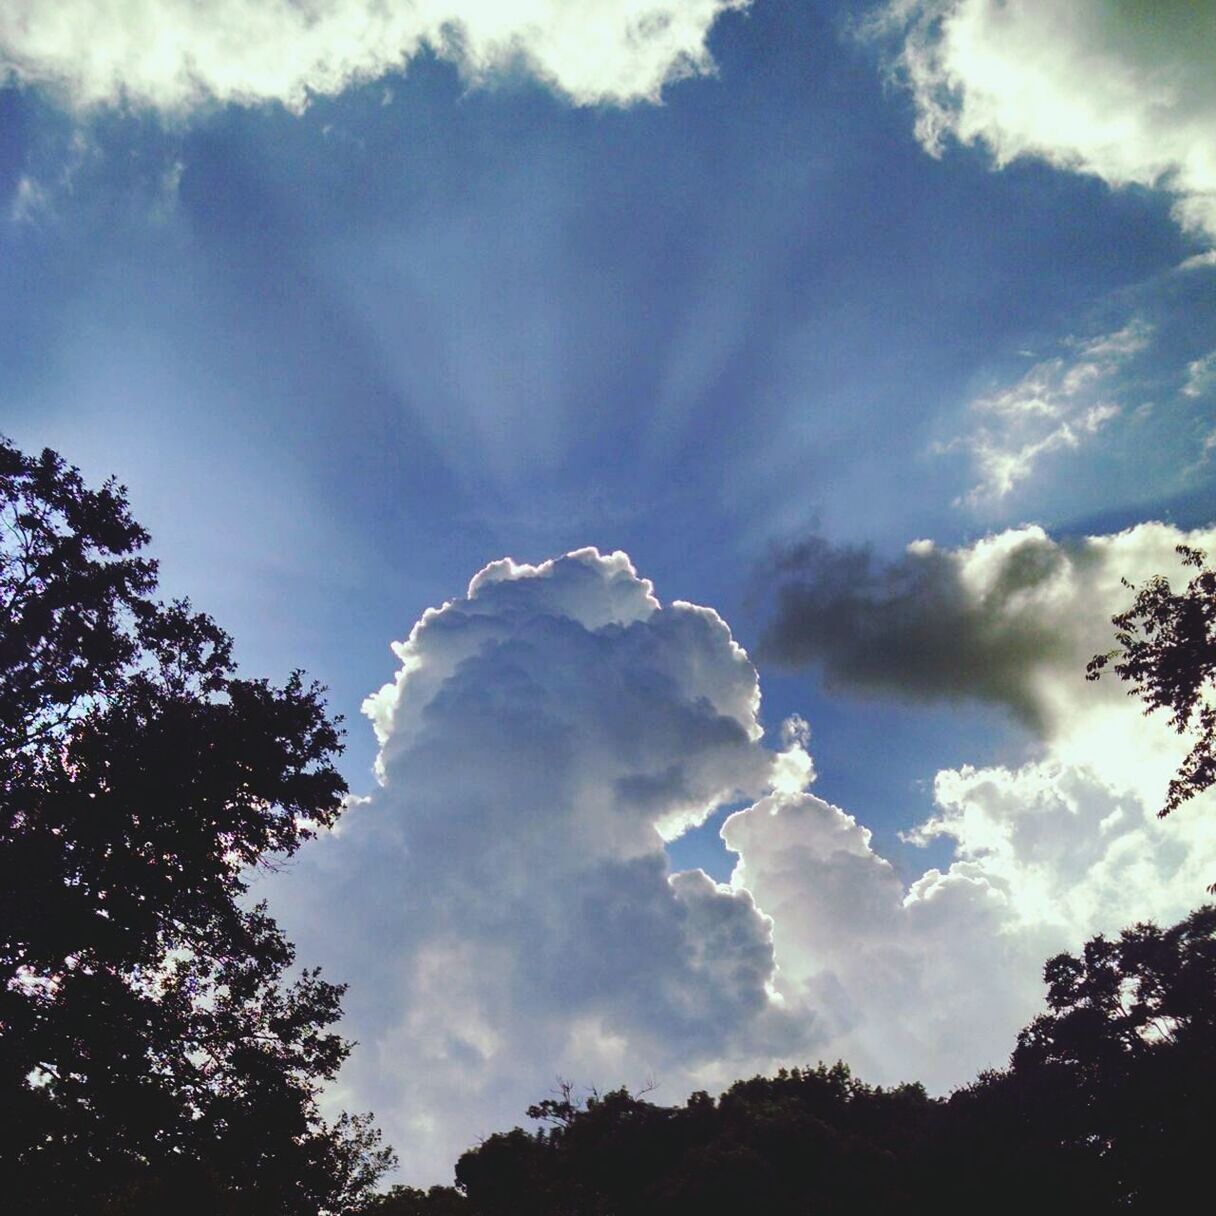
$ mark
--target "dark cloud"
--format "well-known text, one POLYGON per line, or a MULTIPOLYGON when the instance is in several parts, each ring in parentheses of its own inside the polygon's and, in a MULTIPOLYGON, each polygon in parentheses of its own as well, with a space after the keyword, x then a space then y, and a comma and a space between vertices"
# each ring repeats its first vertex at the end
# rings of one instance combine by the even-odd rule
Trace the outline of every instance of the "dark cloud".
POLYGON ((926 543, 914 545, 896 561, 882 561, 867 548, 836 547, 821 537, 811 537, 776 554, 766 575, 775 585, 776 610, 761 639, 760 657, 787 666, 818 665, 832 686, 923 700, 973 698, 1006 706, 1022 721, 1038 731, 1045 725, 1035 680, 1041 669, 1069 660, 1077 645, 1050 605, 1050 586, 1075 564, 1089 560, 1083 548, 1058 544, 1035 528, 1002 535, 978 561, 979 547, 969 550, 942 550, 926 543), (982 577, 976 577, 974 567, 982 562, 982 577))

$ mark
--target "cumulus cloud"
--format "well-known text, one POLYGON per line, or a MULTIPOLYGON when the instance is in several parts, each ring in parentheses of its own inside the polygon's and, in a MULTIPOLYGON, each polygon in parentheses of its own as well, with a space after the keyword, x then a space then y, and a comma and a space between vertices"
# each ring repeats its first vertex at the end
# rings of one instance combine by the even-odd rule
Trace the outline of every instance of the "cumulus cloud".
POLYGON ((401 69, 424 50, 455 63, 466 80, 479 85, 513 72, 526 72, 577 104, 654 102, 668 82, 713 69, 706 38, 721 12, 747 7, 749 0, 599 0, 573 5, 564 0, 217 0, 119 0, 102 6, 90 0, 11 0, 0 9, 0 70, 13 80, 56 88, 76 106, 128 103, 176 113, 207 101, 240 103, 277 102, 298 110, 314 95, 332 94, 401 69))
POLYGON ((871 846, 868 832, 844 811, 811 794, 769 796, 726 820, 723 839, 740 857, 732 881, 772 917, 780 991, 791 1006, 813 1009, 833 1055, 847 1058, 862 1075, 886 1084, 914 1076, 940 1092, 971 1079, 980 1068, 1004 1065, 1018 1031, 1042 1005, 1041 970, 1044 959, 1096 932, 1111 932, 1137 919, 1173 920, 1200 901, 1216 861, 1214 799, 1162 822, 1142 799, 1106 771, 1104 752, 1070 765, 1056 756, 1018 768, 963 769, 939 772, 935 785, 938 813, 912 835, 915 842, 943 836, 954 845, 956 859, 944 870, 930 869, 907 888, 871 846))
POLYGON ((375 1108, 402 1154, 408 1177, 441 1177, 475 1137, 512 1122, 561 1075, 583 1082, 640 1084, 653 1074, 673 1096, 701 1068, 723 1067, 814 1052, 816 1020, 785 1007, 770 991, 774 970, 770 923, 746 891, 717 884, 699 871, 670 874, 663 843, 725 803, 756 796, 797 769, 761 743, 757 673, 716 612, 680 602, 662 605, 625 556, 585 550, 539 566, 494 562, 475 577, 464 595, 424 614, 396 651, 401 669, 365 706, 380 739, 380 785, 315 852, 307 878, 296 871, 284 893, 286 917, 304 949, 356 980, 349 999, 350 1031, 363 1045, 343 1079, 356 1105, 375 1108))
MULTIPOLYGON (((1117 580, 1169 569, 1178 540, 1210 545, 1216 536, 1149 526, 1064 547, 1035 529, 1005 534, 957 551, 912 547, 907 610, 871 613, 870 636, 932 607, 921 587, 950 582, 944 601, 961 633, 976 632, 975 664, 1013 645, 1031 671, 1021 696, 1039 700, 1043 754, 1022 768, 956 769, 937 774, 934 813, 907 835, 912 844, 949 840, 955 859, 906 886, 853 817, 814 793, 807 723, 792 717, 769 744, 760 727, 757 671, 716 612, 679 601, 663 604, 625 556, 584 550, 536 566, 496 561, 477 574, 465 594, 426 612, 395 650, 400 670, 364 707, 380 738, 379 787, 274 883, 273 902, 304 955, 351 979, 347 1029, 360 1043, 333 1098, 346 1107, 375 1109, 414 1182, 439 1180, 476 1137, 510 1124, 560 1076, 602 1087, 658 1080, 663 1100, 778 1065, 844 1056, 874 1081, 917 1077, 942 1090, 1002 1061, 1041 999, 1041 964, 1050 953, 1142 917, 1173 918, 1199 899, 1216 866, 1216 814, 1196 806, 1160 822, 1152 812, 1181 750, 1177 738, 1112 687, 1070 680, 1122 602, 1117 580), (745 802, 721 830, 738 859, 730 884, 670 869, 663 845, 720 807, 745 802)), ((841 588, 853 576, 872 600, 888 593, 878 566, 854 559, 835 572, 841 588)), ((915 629, 909 636, 941 658, 946 648, 915 629)))
POLYGON ((1182 226, 1210 238, 1216 234, 1216 78, 1211 68, 1216 38, 1216 9, 1186 0, 1134 5, 1114 0, 1017 0, 892 0, 882 10, 874 28, 901 38, 897 69, 911 90, 917 110, 916 136, 929 152, 939 155, 947 137, 987 146, 1000 167, 1021 156, 1036 156, 1060 167, 1096 175, 1116 187, 1134 184, 1167 189, 1176 197, 1175 213, 1182 226))
POLYGON ((1183 533, 1163 524, 1143 524, 1119 534, 1058 541, 1036 526, 1009 529, 961 548, 942 548, 928 541, 914 541, 900 558, 885 563, 863 548, 835 547, 815 537, 780 552, 767 574, 775 583, 776 610, 762 641, 762 656, 787 665, 819 664, 833 686, 927 701, 974 699, 1005 706, 1041 735, 1063 731, 1074 716, 1088 720, 1101 706, 1122 697, 1116 684, 1088 685, 1083 678, 1087 659, 1113 644, 1110 617, 1127 606, 1130 595, 1120 580, 1138 581, 1157 573, 1182 573, 1175 546, 1181 542, 1216 551, 1216 530, 1183 533))
POLYGON ((727 820, 721 835, 739 858, 732 882, 771 917, 780 991, 791 1006, 813 1009, 832 1049, 878 1081, 916 1075, 938 1090, 961 1083, 983 1067, 1002 1064, 1015 1035, 1041 1002, 1040 968, 1047 956, 1141 918, 1170 921, 1200 901, 1216 867, 1216 799, 1209 794, 1162 821, 1155 815, 1186 744, 1158 718, 1146 718, 1116 679, 1089 685, 1082 676, 1089 655, 1112 645, 1110 615, 1126 607, 1131 594, 1119 579, 1136 582, 1158 573, 1183 576, 1175 545, 1216 546, 1216 529, 1186 533, 1161 524, 1144 524, 1118 534, 1061 544, 1036 528, 1015 529, 956 550, 915 542, 901 562, 884 567, 867 554, 812 545, 795 563, 802 591, 785 602, 772 638, 788 655, 819 660, 838 681, 928 698, 975 696, 1004 702, 1035 725, 1041 737, 1037 757, 1021 766, 940 770, 934 781, 935 812, 904 836, 913 846, 943 839, 953 846, 953 861, 905 886, 851 815, 808 792, 775 791, 727 820), (813 582, 818 567, 828 578, 818 595, 813 582))

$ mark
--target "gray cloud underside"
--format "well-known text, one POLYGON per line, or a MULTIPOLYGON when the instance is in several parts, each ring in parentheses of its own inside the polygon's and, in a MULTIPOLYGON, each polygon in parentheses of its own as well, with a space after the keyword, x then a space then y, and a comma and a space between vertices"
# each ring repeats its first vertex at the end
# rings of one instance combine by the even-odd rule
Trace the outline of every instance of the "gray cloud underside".
POLYGON ((960 565, 949 552, 931 548, 914 550, 891 562, 883 562, 865 548, 837 547, 817 536, 790 547, 775 559, 770 574, 776 578, 776 612, 762 639, 761 658, 792 666, 821 666, 831 686, 887 693, 914 700, 974 698, 1008 706, 1023 722, 1041 728, 1041 709, 1029 677, 1040 664, 1061 660, 1073 649, 1052 621, 1032 611, 1010 611, 1012 605, 1055 576, 1067 562, 1085 559, 1081 549, 1073 554, 1040 535, 1031 534, 1009 552, 992 584, 982 595, 973 594, 962 582, 960 565))
MULTIPOLYGON (((774 590, 775 610, 762 639, 761 656, 783 665, 820 667, 831 686, 919 701, 975 699, 1007 707, 1018 719, 1042 735, 1065 708, 1056 693, 1061 686, 1080 691, 1087 659, 1115 644, 1109 617, 1129 604, 1131 595, 1120 582, 1181 570, 1173 546, 1183 540, 1203 547, 1213 541, 1210 532, 1183 534, 1163 525, 1143 525, 1121 536, 1056 541, 1034 526, 1008 531, 965 548, 949 549, 914 542, 900 558, 885 562, 864 548, 837 547, 817 536, 788 547, 773 558, 764 576, 774 590)), ((1097 695, 1117 694, 1113 683, 1097 695)))

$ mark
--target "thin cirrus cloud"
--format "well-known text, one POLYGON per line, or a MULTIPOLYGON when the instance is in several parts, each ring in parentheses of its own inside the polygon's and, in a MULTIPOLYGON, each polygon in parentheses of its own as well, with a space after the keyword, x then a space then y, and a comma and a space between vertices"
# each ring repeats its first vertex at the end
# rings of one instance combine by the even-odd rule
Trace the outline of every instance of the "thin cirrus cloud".
POLYGON ((870 23, 871 31, 899 39, 895 68, 911 90, 917 111, 916 134, 926 150, 939 155, 947 138, 986 145, 1000 167, 1021 156, 1039 157, 1062 168, 1096 175, 1115 187, 1134 185, 1164 188, 1175 197, 1175 216, 1184 227, 1209 239, 1216 236, 1216 87, 1216 7, 1188 0, 1136 5, 1113 0, 1018 0, 891 0, 870 23))
POLYGON ((1216 349, 1187 365, 1185 382, 1181 390, 1184 397, 1196 400, 1204 397, 1216 387, 1216 349))
MULTIPOLYGON (((379 787, 271 887, 274 906, 303 952, 349 979, 347 1031, 360 1042, 333 1099, 347 1108, 375 1108, 413 1183, 440 1180, 475 1138, 512 1123, 561 1076, 581 1085, 657 1084, 663 1101, 761 1069, 843 1055, 872 1081, 920 1078, 940 1091, 1002 1061, 1041 999, 1040 968, 1047 955, 1139 916, 1176 917, 1216 871, 1216 821, 1199 806, 1159 822, 1154 802, 1180 752, 1177 739, 1112 687, 1073 680, 1073 657, 1050 651, 1034 695, 1074 705, 1067 722, 1045 709, 1041 755, 1020 768, 961 768, 936 774, 936 811, 907 835, 913 845, 942 838, 954 846, 954 862, 905 885, 852 815, 809 791, 815 778, 806 723, 792 718, 771 746, 760 729, 758 673, 716 612, 677 601, 664 604, 623 554, 582 550, 537 566, 496 561, 475 577, 465 594, 425 613, 396 650, 399 673, 364 706, 380 738, 379 787), (663 843, 739 801, 721 834, 739 858, 730 884, 717 884, 699 870, 672 874, 663 843)), ((1093 541, 1085 562, 1054 552, 1043 534, 1017 533, 953 554, 961 580, 1005 586, 1008 612, 1023 593, 1010 569, 1026 563, 1049 574, 1021 579, 1050 625, 1078 610, 1089 623, 1069 644, 1082 654, 1120 600, 1118 577, 1169 568, 1180 532, 1157 524, 1093 541)))
POLYGON ((199 104, 276 102, 298 110, 314 95, 329 95, 402 69, 416 56, 427 51, 456 64, 465 80, 480 85, 516 71, 529 74, 576 104, 621 104, 657 100, 666 83, 713 69, 706 38, 722 12, 746 7, 750 0, 596 0, 578 5, 552 0, 319 0, 306 4, 277 0, 123 0, 101 6, 89 0, 11 0, 0 13, 0 73, 23 83, 52 87, 76 107, 123 103, 183 114, 199 104))
POLYGON ((1111 396, 1119 390, 1119 379, 1129 360, 1146 349, 1149 339, 1148 328, 1134 320, 1119 330, 1087 341, 1072 341, 1066 354, 1038 362, 1013 384, 976 398, 969 407, 975 426, 966 434, 938 448, 943 451, 963 449, 970 455, 978 479, 958 502, 977 507, 1005 498, 1031 476, 1040 462, 1052 453, 1077 449, 1119 415, 1120 407, 1111 396))

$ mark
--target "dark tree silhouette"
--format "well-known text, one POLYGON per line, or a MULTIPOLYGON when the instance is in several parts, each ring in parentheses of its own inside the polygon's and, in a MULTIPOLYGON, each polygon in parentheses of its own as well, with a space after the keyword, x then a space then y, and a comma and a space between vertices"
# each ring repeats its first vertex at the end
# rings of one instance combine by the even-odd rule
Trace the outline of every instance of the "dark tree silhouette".
POLYGON ((366 1117, 322 1121, 316 1098, 350 1048, 333 1030, 343 989, 306 970, 292 981, 293 950, 264 909, 244 905, 248 869, 291 855, 316 827, 336 820, 346 787, 332 763, 341 741, 317 688, 295 673, 283 687, 236 676, 228 635, 186 602, 156 602, 156 564, 139 553, 148 540, 113 480, 93 490, 52 451, 30 458, 0 438, 0 1191, 13 1212, 49 1214, 191 1212, 304 1216, 352 1210, 391 1161, 366 1117))
POLYGON ((1156 1213, 1182 1210, 1209 1186, 1206 1147, 1216 1115, 1216 907, 1206 906, 1165 931, 1152 924, 1137 924, 1112 941, 1100 936, 1087 943, 1080 955, 1062 954, 1047 962, 1048 1010, 1021 1032, 1008 1071, 989 1074, 953 1098, 952 1147, 967 1167, 958 1179, 964 1192, 986 1183, 997 1188, 1010 1212, 1026 1210, 1049 1180, 1059 1211, 1156 1213))
POLYGON ((1169 785, 1159 816, 1164 817, 1183 803, 1216 783, 1216 571, 1205 568, 1205 554, 1184 544, 1176 548, 1186 566, 1199 570, 1183 592, 1174 592, 1165 576, 1154 576, 1138 588, 1124 580, 1124 584, 1136 593, 1131 609, 1112 618, 1120 648, 1093 657, 1087 667, 1087 679, 1097 680, 1110 663, 1118 675, 1132 684, 1128 694, 1142 697, 1146 713, 1167 709, 1170 723, 1178 732, 1196 736, 1192 748, 1169 785))
MULTIPOLYGON (((919 1157, 935 1116, 935 1105, 918 1085, 875 1089, 856 1080, 844 1064, 782 1071, 775 1077, 738 1082, 718 1099, 697 1092, 681 1107, 663 1107, 621 1090, 573 1102, 568 1091, 529 1110, 550 1125, 532 1134, 520 1129, 492 1136, 458 1161, 455 1178, 468 1199, 470 1215, 495 1216, 526 1212, 539 1216, 728 1216, 749 1209, 775 1216, 905 1209, 916 1192, 919 1157)), ((438 1209, 421 1207, 418 1216, 438 1216, 438 1209)))
POLYGON ((374 1197, 361 1211, 360 1216, 466 1216, 470 1211, 467 1200, 461 1192, 451 1187, 435 1186, 426 1191, 413 1187, 397 1185, 384 1194, 374 1197))

